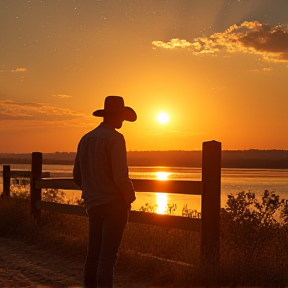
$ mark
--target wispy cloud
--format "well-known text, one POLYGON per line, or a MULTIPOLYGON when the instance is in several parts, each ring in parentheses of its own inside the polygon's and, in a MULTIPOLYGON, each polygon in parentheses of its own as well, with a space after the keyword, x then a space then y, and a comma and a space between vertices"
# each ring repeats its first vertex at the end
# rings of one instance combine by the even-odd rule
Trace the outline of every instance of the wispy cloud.
POLYGON ((152 44, 157 47, 160 47, 168 49, 179 48, 185 48, 193 46, 191 47, 198 45, 195 43, 191 43, 186 40, 182 39, 183 40, 177 39, 171 39, 171 40, 165 43, 166 42, 158 41, 153 41, 152 44))
POLYGON ((23 68, 17 68, 10 71, 13 73, 18 72, 27 72, 27 69, 23 68))
POLYGON ((252 22, 246 21, 239 25, 236 24, 231 26, 225 31, 222 33, 215 33, 208 37, 196 38, 191 42, 186 41, 188 40, 173 39, 167 42, 159 41, 153 41, 152 44, 154 48, 159 47, 167 49, 184 48, 188 49, 196 55, 207 54, 215 54, 221 50, 225 50, 229 52, 241 52, 261 55, 266 60, 273 62, 288 62, 288 28, 284 26, 280 25, 272 27, 267 24, 262 24, 256 21, 252 22))
POLYGON ((7 99, 5 100, 0 100, 0 121, 12 121, 14 124, 17 120, 23 126, 25 122, 27 127, 36 126, 52 126, 56 125, 58 127, 69 127, 90 126, 92 116, 88 116, 82 113, 77 112, 70 109, 58 107, 54 105, 42 103, 35 103, 19 102, 7 99))
POLYGON ((55 94, 51 96, 54 97, 55 97, 63 99, 71 98, 72 96, 73 95, 59 94, 55 94))

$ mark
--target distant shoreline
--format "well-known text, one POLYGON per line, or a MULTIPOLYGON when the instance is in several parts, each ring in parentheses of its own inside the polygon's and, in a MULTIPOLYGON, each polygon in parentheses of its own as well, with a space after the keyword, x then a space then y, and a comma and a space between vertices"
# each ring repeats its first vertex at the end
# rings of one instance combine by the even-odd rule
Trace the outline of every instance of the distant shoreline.
MULTIPOLYGON (((288 169, 288 150, 258 150, 226 150, 222 151, 222 168, 248 168, 271 169, 288 169)), ((202 151, 127 151, 128 166, 156 166, 179 167, 202 167, 202 151)), ((73 165, 76 153, 74 152, 58 152, 56 153, 43 153, 43 164, 66 165, 73 165)), ((24 154, 0 153, 0 164, 31 164, 31 154, 26 153, 24 154)))

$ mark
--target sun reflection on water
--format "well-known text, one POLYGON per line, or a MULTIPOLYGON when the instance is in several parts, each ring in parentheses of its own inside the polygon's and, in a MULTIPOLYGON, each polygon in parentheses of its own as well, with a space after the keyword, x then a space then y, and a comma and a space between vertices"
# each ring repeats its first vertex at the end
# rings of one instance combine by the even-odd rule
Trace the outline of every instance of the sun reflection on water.
POLYGON ((164 214, 166 213, 167 205, 167 194, 165 193, 156 193, 156 197, 157 205, 158 206, 157 209, 156 213, 160 214, 164 214))
POLYGON ((168 180, 168 176, 172 173, 164 172, 156 172, 157 181, 158 180, 168 180))
MULTIPOLYGON (((167 194, 165 193, 156 193, 156 197, 157 207, 156 213, 161 214, 165 214, 167 209, 167 194)), ((158 180, 164 181, 169 179, 168 178, 168 177, 171 173, 159 171, 160 172, 156 172, 157 181, 158 180)))

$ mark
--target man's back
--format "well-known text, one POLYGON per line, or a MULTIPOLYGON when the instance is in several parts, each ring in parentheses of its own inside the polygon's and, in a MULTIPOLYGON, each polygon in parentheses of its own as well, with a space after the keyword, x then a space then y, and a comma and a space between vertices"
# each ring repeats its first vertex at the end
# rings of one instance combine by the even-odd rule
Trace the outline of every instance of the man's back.
POLYGON ((124 197, 120 190, 124 183, 129 183, 132 185, 128 175, 125 140, 122 134, 118 132, 112 127, 105 123, 101 123, 98 127, 83 136, 79 144, 73 173, 76 184, 80 186, 82 190, 82 197, 87 210, 90 207, 112 202, 119 199, 123 199, 124 197))

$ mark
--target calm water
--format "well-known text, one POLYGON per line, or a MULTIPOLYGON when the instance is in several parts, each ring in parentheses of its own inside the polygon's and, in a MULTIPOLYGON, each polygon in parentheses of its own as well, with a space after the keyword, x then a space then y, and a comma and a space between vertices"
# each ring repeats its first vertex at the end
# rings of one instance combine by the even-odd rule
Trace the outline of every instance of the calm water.
MULTIPOLYGON (((288 199, 288 169, 228 169, 222 169, 221 178, 221 206, 224 207, 227 200, 227 195, 249 190, 254 193, 259 197, 263 194, 264 190, 276 191, 283 199, 288 199)), ((187 204, 189 209, 201 211, 201 200, 200 196, 192 196, 171 194, 143 193, 137 193, 137 199, 132 206, 132 210, 147 209, 153 209, 163 213, 169 209, 176 215, 181 215, 183 206, 187 204)), ((131 179, 149 179, 172 180, 201 180, 201 168, 165 167, 143 167, 133 166, 129 168, 129 174, 131 179)), ((43 172, 50 172, 52 177, 72 177, 73 165, 43 165, 43 172)), ((66 199, 76 199, 81 197, 81 191, 66 191, 66 199)), ((17 170, 30 170, 30 165, 22 164, 12 164, 10 169, 17 170)), ((2 179, 1 177, 0 190, 2 193, 2 179)))

